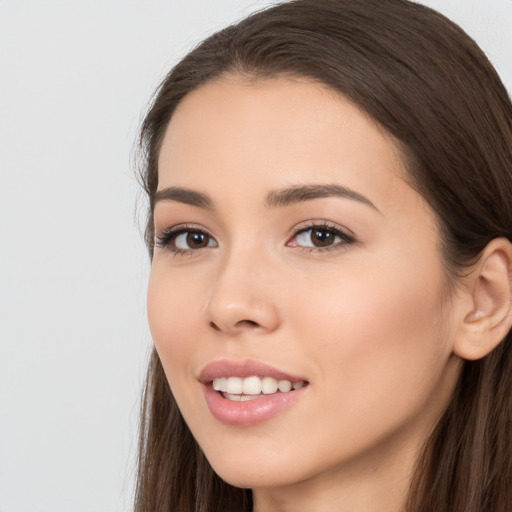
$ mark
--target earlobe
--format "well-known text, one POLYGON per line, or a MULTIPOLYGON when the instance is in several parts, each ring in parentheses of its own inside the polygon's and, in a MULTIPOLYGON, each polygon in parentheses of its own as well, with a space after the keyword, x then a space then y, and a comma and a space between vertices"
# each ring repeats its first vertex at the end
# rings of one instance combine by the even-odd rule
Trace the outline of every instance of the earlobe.
POLYGON ((474 269, 467 277, 466 288, 470 300, 465 302, 467 310, 463 316, 463 320, 454 342, 454 353, 465 360, 475 360, 483 358, 493 350, 504 338, 510 329, 512 320, 512 293, 511 289, 512 277, 512 245, 506 238, 498 238, 493 240, 487 245, 474 269))

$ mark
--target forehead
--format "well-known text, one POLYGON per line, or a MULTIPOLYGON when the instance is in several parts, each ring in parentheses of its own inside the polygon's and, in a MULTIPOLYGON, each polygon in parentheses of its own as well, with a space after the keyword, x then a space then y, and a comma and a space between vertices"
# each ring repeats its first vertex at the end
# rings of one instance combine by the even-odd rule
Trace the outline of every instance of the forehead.
POLYGON ((340 183, 344 186, 382 193, 396 185, 407 186, 403 179, 405 174, 398 146, 393 139, 384 129, 342 96, 323 85, 307 80, 280 78, 255 81, 248 81, 236 76, 231 76, 207 84, 188 94, 177 108, 167 128, 159 157, 159 189, 174 186, 194 187, 212 194, 225 194, 228 183, 231 190, 267 193, 270 189, 305 183, 340 183))

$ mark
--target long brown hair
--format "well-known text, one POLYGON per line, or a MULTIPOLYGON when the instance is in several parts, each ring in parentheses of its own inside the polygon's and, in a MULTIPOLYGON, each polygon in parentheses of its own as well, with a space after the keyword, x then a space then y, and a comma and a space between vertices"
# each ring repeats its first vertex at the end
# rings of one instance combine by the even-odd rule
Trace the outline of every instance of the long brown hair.
MULTIPOLYGON (((445 266, 454 280, 494 237, 512 238, 512 102, 494 69, 478 46, 462 30, 437 12, 407 0, 295 0, 261 11, 209 37, 182 60, 163 81, 144 122, 141 134, 141 146, 145 162, 142 172, 143 186, 150 200, 146 239, 151 255, 153 246, 153 203, 158 182, 157 158, 164 133, 177 105, 192 90, 227 73, 239 73, 258 80, 278 75, 313 78, 345 96, 380 124, 399 141, 412 186, 429 202, 439 221, 445 266)), ((419 458, 406 509, 411 512, 507 512, 512 504, 512 344, 510 335, 490 354, 482 360, 465 362, 456 390, 449 405, 419 458)), ((252 510, 251 491, 234 488, 215 475, 184 422, 170 390, 158 357, 154 351, 148 371, 142 413, 136 512, 237 512, 252 510)))

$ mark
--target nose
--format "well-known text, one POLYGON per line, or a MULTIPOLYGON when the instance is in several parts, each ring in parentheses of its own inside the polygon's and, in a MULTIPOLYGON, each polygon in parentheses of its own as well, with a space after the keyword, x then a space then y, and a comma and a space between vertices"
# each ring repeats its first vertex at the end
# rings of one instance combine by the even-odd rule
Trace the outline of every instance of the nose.
POLYGON ((279 327, 279 314, 276 299, 276 288, 272 281, 271 265, 265 263, 257 258, 232 254, 219 268, 212 285, 206 306, 206 320, 210 328, 217 332, 229 335, 235 335, 245 332, 249 332, 261 334, 274 332, 279 327))

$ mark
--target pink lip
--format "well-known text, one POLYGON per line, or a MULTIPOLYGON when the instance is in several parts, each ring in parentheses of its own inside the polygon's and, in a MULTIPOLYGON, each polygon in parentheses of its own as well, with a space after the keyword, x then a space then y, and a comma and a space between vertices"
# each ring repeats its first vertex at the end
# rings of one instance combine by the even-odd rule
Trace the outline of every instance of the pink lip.
POLYGON ((219 377, 237 376, 242 378, 252 376, 270 376, 279 380, 289 380, 293 382, 306 381, 306 379, 288 374, 268 365, 254 361, 236 361, 220 360, 207 365, 201 372, 198 379, 203 385, 204 396, 210 411, 215 418, 225 424, 236 426, 251 426, 269 420, 280 412, 296 403, 304 393, 308 386, 285 393, 278 392, 270 395, 262 395, 255 399, 247 401, 231 401, 223 398, 221 394, 213 389, 212 382, 214 378, 219 377))
POLYGON ((269 376, 279 380, 289 380, 293 382, 305 381, 305 378, 298 376, 293 376, 277 369, 264 363, 250 360, 236 361, 220 360, 208 364, 199 374, 198 380, 203 383, 211 383, 215 377, 225 377, 234 376, 242 378, 253 376, 261 376, 259 377, 269 376))

